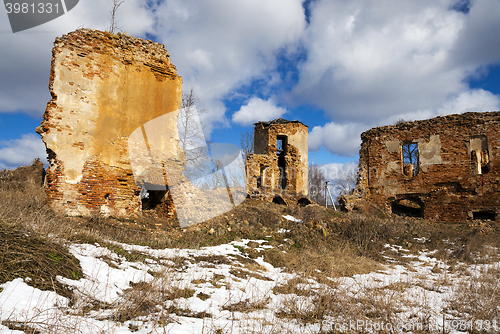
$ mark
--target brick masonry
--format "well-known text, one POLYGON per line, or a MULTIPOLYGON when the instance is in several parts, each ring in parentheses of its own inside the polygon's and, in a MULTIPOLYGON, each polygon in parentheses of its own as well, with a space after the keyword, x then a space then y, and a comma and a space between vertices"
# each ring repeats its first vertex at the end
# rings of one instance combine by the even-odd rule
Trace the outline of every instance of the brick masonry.
POLYGON ((254 153, 248 156, 246 162, 246 173, 248 194, 252 197, 272 201, 275 195, 279 195, 285 200, 308 196, 308 127, 299 121, 288 121, 280 118, 269 122, 259 122, 255 124, 254 133, 254 153), (277 144, 278 138, 282 138, 284 154, 280 161, 277 144), (285 180, 285 185, 280 179, 280 174, 285 180), (280 172, 280 163, 282 167, 280 172))
POLYGON ((178 146, 177 113, 181 106, 182 80, 163 45, 121 34, 115 34, 88 29, 80 29, 55 39, 53 48, 49 87, 52 98, 48 103, 41 124, 37 130, 46 146, 49 163, 46 178, 46 189, 47 201, 54 210, 69 215, 91 215, 97 213, 122 217, 141 210, 140 188, 136 183, 130 160, 128 137, 144 124, 163 115, 170 114, 169 137, 163 140, 161 148, 177 161, 177 167, 181 168, 185 157, 178 146))
POLYGON ((459 222, 477 218, 498 219, 500 201, 500 112, 468 113, 438 117, 432 119, 374 128, 361 134, 362 144, 359 152, 360 158, 357 186, 353 195, 340 197, 339 201, 345 210, 351 210, 368 202, 375 205, 386 213, 399 213, 423 217, 432 221, 459 222), (406 158, 409 147, 417 148, 413 164, 406 158))

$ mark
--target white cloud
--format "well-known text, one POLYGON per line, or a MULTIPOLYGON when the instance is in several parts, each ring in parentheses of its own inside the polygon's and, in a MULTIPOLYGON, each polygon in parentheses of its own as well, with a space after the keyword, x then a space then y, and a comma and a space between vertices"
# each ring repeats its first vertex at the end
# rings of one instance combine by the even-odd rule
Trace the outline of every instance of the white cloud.
POLYGON ((5 141, 0 141, 0 169, 9 168, 13 168, 22 165, 29 165, 36 158, 40 158, 43 163, 47 164, 45 146, 38 135, 30 134, 24 134, 20 139, 16 139, 5 141))
POLYGON ((183 76, 185 89, 194 85, 200 98, 199 107, 207 109, 209 122, 220 121, 225 122, 225 106, 219 101, 254 79, 264 79, 268 83, 275 79, 276 52, 285 48, 296 46, 306 24, 301 0, 244 0, 240 1, 226 0, 203 1, 199 0, 168 0, 161 4, 155 13, 159 19, 157 33, 158 37, 165 45, 170 54, 179 74, 183 76))
POLYGON ((455 64, 461 66, 465 64, 471 65, 475 67, 492 63, 498 63, 500 60, 500 42, 498 44, 500 28, 500 2, 496 0, 481 0, 479 1, 472 1, 472 6, 468 15, 466 23, 452 51, 455 64))
POLYGON ((468 112, 495 111, 500 109, 500 97, 482 89, 476 89, 463 92, 455 96, 450 97, 446 100, 435 110, 419 110, 406 113, 400 113, 386 119, 382 122, 362 123, 347 123, 343 124, 332 122, 328 123, 323 126, 317 126, 313 128, 309 134, 309 150, 315 151, 324 146, 330 153, 346 156, 353 156, 357 154, 361 143, 360 134, 372 127, 378 126, 395 124, 398 120, 402 119, 406 121, 420 120, 445 115, 468 112))
POLYGON ((427 119, 438 116, 454 114, 458 114, 466 112, 475 112, 496 111, 500 110, 500 96, 491 93, 491 92, 481 89, 473 89, 461 93, 455 96, 449 97, 437 110, 423 110, 397 114, 387 120, 386 124, 394 124, 401 119, 408 121, 427 119))
POLYGON ((468 67, 448 66, 453 56, 450 52, 466 22, 466 14, 448 9, 450 2, 443 0, 365 2, 360 0, 350 1, 333 1, 319 0, 313 4, 311 23, 304 38, 305 44, 309 52, 307 60, 301 67, 299 83, 293 91, 295 101, 302 103, 311 103, 323 109, 339 122, 372 122, 403 112, 438 108, 449 95, 460 93, 468 88, 462 81, 468 67))
POLYGON ((358 162, 352 161, 345 163, 334 163, 326 164, 319 166, 320 169, 325 177, 326 180, 334 182, 340 179, 344 178, 348 175, 356 175, 358 168, 358 162))
MULTIPOLYGON (((500 61, 500 45, 498 39, 500 28, 500 2, 493 0, 472 1, 469 14, 451 10, 455 0, 393 0, 378 2, 331 0, 316 0, 311 2, 310 23, 307 27, 301 0, 215 0, 210 2, 199 0, 167 0, 154 3, 137 0, 126 0, 118 11, 118 27, 139 38, 149 32, 165 45, 187 88, 194 86, 200 98, 198 108, 206 108, 208 112, 201 116, 207 139, 214 127, 230 125, 228 118, 239 124, 250 124, 255 121, 279 117, 293 105, 308 104, 321 108, 333 122, 312 129, 309 139, 310 150, 317 150, 322 146, 334 153, 351 156, 357 153, 361 132, 373 126, 391 124, 400 118, 411 120, 470 110, 500 110, 499 97, 485 90, 471 90, 467 83, 467 76, 475 75, 489 65, 500 61), (298 49, 305 51, 307 57, 299 67, 299 82, 284 99, 276 88, 281 84, 281 75, 290 81, 290 73, 276 73, 277 55, 284 51, 288 56, 298 49), (250 93, 239 91, 257 79, 262 84, 252 86, 264 99, 252 98, 231 117, 227 116, 223 99, 235 95, 235 101, 248 99, 250 93), (292 104, 284 107, 283 100, 292 104)), ((103 29, 108 25, 111 1, 83 0, 69 13, 51 22, 24 32, 12 34, 4 11, 0 11, 0 60, 0 112, 22 110, 40 116, 50 98, 47 86, 49 75, 52 43, 56 37, 80 27, 103 29)))
POLYGON ((392 124, 399 119, 414 120, 467 111, 483 111, 500 110, 500 97, 482 89, 471 89, 467 83, 467 78, 480 72, 489 64, 500 62, 500 44, 497 43, 500 29, 500 2, 491 0, 472 2, 469 14, 453 10, 453 0, 392 1, 377 2, 330 0, 318 0, 312 3, 311 22, 303 37, 303 43, 308 52, 307 60, 299 66, 299 82, 287 97, 290 102, 296 104, 311 104, 324 110, 327 116, 336 121, 313 129, 309 137, 310 150, 316 150, 323 146, 332 153, 349 156, 357 153, 361 132, 371 127, 392 124))
POLYGON ((246 126, 250 125, 258 121, 267 121, 275 119, 280 117, 288 111, 286 109, 281 107, 277 107, 273 99, 263 100, 257 97, 254 97, 249 100, 247 104, 241 107, 240 110, 233 114, 232 121, 241 125, 246 126))
POLYGON ((458 96, 451 98, 444 103, 442 107, 437 110, 437 115, 446 115, 474 111, 495 111, 500 110, 500 96, 492 94, 491 92, 480 89, 476 89, 460 93, 458 96))
POLYGON ((357 154, 361 143, 360 134, 364 131, 368 129, 365 125, 358 123, 339 124, 332 122, 326 124, 323 126, 317 126, 313 128, 308 137, 309 150, 313 151, 318 150, 322 146, 332 153, 345 156, 353 156, 357 154))
MULTIPOLYGON (((86 0, 80 2, 68 13, 54 20, 40 26, 16 33, 12 33, 6 11, 0 11, 0 30, 2 34, 0 41, 0 79, 0 112, 11 112, 21 110, 40 116, 43 112, 50 97, 48 86, 50 72, 51 52, 55 38, 81 27, 104 30, 109 23, 109 11, 113 2, 98 0, 86 0)), ((146 7, 146 3, 140 0, 126 0, 118 10, 117 14, 118 26, 131 34, 139 36, 152 31, 154 20, 152 13, 146 7)))

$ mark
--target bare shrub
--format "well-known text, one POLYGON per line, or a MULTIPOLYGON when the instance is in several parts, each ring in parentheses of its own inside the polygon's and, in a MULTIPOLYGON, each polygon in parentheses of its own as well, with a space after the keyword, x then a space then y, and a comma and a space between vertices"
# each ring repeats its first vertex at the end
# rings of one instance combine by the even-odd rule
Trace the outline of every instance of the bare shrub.
POLYGON ((169 270, 165 270, 154 274, 155 278, 148 282, 131 283, 131 288, 124 291, 121 297, 115 303, 114 307, 113 320, 122 322, 142 316, 153 316, 156 321, 169 323, 171 320, 169 314, 175 314, 185 316, 200 316, 193 312, 180 308, 176 300, 180 298, 189 298, 194 296, 195 292, 193 289, 179 286, 179 283, 175 282, 173 273, 169 270))

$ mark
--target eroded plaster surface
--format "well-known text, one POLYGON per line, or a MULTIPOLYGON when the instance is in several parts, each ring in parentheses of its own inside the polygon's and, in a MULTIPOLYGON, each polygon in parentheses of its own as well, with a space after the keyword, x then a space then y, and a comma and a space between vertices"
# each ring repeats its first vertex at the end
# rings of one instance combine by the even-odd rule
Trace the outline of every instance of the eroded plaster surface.
POLYGON ((182 80, 163 45, 129 36, 86 29, 80 29, 56 39, 52 53, 51 73, 49 87, 53 99, 48 102, 42 123, 37 130, 46 146, 50 165, 47 171, 47 198, 52 207, 68 215, 88 215, 98 212, 108 215, 125 216, 141 209, 140 189, 135 181, 130 162, 128 139, 134 130, 163 115, 171 113, 172 117, 166 118, 172 124, 164 124, 172 130, 161 142, 163 152, 182 164, 183 154, 179 149, 177 127, 177 114, 181 104, 182 80))
POLYGON ((441 157, 441 143, 439 135, 431 135, 428 142, 425 142, 423 139, 418 145, 419 155, 420 169, 426 173, 428 165, 442 164, 447 163, 441 157))
POLYGON ((269 122, 259 122, 255 124, 254 143, 254 153, 248 156, 246 162, 246 178, 248 194, 252 197, 271 201, 277 194, 287 201, 308 195, 308 133, 307 126, 297 121, 288 121, 280 118, 269 122), (278 155, 277 138, 282 138, 286 143, 283 148, 285 153, 281 161, 278 155), (285 185, 280 178, 280 174, 285 180, 285 185))

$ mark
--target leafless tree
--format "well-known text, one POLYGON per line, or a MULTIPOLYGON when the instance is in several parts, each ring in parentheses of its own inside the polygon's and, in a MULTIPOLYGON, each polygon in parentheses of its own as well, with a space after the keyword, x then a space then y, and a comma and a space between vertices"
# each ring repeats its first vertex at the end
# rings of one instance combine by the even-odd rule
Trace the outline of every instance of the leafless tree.
POLYGON ((180 141, 180 145, 186 157, 187 173, 195 176, 209 161, 209 154, 203 130, 203 127, 199 119, 199 115, 205 113, 205 109, 196 109, 196 103, 199 99, 192 87, 188 92, 183 93, 181 107, 178 118, 178 125, 180 141))
POLYGON ((413 165, 413 176, 416 176, 418 173, 418 162, 419 158, 418 145, 417 143, 404 143, 402 146, 403 164, 406 165, 413 165))
POLYGON ((246 157, 250 154, 254 153, 254 135, 253 131, 246 131, 241 133, 240 140, 241 149, 243 154, 243 159, 246 160, 246 157))
POLYGON ((110 17, 110 24, 107 30, 112 33, 113 33, 120 28, 117 27, 117 22, 116 15, 118 8, 126 1, 124 0, 112 0, 113 2, 113 6, 110 12, 111 16, 110 17))
POLYGON ((357 177, 358 167, 351 166, 346 170, 342 171, 337 179, 333 183, 336 189, 335 192, 339 195, 349 195, 353 193, 357 182, 357 177))
POLYGON ((324 172, 321 167, 313 163, 308 166, 308 180, 309 198, 315 202, 320 204, 324 203, 324 195, 325 177, 324 172))

